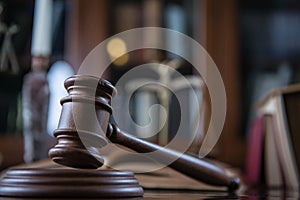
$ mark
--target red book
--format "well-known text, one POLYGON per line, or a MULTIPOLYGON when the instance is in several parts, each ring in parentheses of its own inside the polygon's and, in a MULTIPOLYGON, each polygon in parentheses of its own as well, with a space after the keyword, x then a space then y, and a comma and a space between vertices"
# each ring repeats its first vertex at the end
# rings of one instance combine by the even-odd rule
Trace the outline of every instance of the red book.
POLYGON ((264 131, 264 116, 262 115, 257 118, 252 125, 249 139, 248 150, 247 160, 246 167, 246 178, 249 183, 255 185, 261 183, 262 160, 263 151, 264 131))

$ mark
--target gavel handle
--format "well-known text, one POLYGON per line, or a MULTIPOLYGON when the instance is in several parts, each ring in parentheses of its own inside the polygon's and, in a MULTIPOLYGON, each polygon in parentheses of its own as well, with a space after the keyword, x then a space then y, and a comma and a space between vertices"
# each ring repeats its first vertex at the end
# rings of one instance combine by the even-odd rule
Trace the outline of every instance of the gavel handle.
POLYGON ((134 150, 140 153, 146 153, 155 151, 159 150, 159 160, 163 161, 165 159, 169 160, 173 158, 174 162, 173 162, 168 166, 190 177, 208 184, 219 186, 226 186, 230 191, 236 190, 239 186, 240 182, 239 178, 235 177, 231 177, 227 175, 223 169, 217 166, 200 159, 184 154, 181 155, 179 152, 142 140, 131 135, 125 132, 120 130, 117 126, 109 124, 107 136, 111 142, 119 144, 134 150))

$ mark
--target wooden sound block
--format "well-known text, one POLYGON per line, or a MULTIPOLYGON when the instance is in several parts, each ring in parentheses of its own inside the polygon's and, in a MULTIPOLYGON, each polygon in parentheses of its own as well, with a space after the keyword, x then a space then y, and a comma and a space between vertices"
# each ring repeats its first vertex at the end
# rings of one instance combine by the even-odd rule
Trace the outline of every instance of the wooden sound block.
POLYGON ((143 197, 143 190, 132 172, 127 172, 111 170, 85 170, 71 169, 35 168, 15 168, 9 170, 5 173, 0 181, 0 197, 27 198, 107 198, 134 198, 143 197))

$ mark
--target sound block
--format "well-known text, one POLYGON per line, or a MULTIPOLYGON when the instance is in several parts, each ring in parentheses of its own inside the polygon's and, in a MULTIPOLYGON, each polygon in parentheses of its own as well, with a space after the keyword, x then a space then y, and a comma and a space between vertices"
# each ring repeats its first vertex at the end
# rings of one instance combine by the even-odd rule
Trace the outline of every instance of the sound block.
POLYGON ((134 198, 143 197, 143 190, 132 172, 127 172, 111 170, 84 170, 60 168, 15 168, 7 171, 2 177, 0 181, 0 197, 25 198, 85 198, 83 199, 92 198, 134 198))

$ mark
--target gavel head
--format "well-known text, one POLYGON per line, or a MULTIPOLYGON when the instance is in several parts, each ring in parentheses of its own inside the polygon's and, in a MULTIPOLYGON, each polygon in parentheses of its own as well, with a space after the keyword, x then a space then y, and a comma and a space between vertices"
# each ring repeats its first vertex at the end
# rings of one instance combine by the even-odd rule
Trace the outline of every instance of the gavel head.
POLYGON ((57 145, 51 149, 50 148, 49 155, 53 161, 66 166, 78 168, 97 168, 103 165, 103 160, 97 151, 97 147, 103 146, 107 144, 107 140, 105 134, 107 130, 112 109, 110 105, 111 100, 117 91, 108 81, 91 76, 81 75, 76 75, 69 78, 65 81, 64 85, 67 90, 69 95, 65 97, 61 100, 62 108, 58 129, 53 132, 58 141, 57 145))

